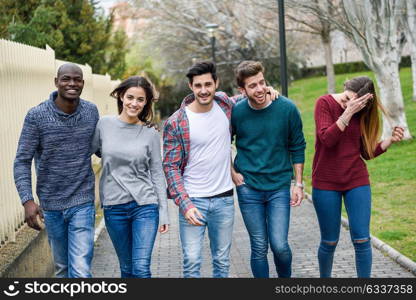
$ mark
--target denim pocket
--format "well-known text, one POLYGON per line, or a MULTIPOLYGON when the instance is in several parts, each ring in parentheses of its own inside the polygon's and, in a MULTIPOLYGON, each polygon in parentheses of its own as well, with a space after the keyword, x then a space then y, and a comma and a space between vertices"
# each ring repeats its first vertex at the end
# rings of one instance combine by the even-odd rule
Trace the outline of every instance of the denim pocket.
POLYGON ((104 211, 111 211, 112 210, 114 206, 112 205, 104 205, 103 208, 104 211))
POLYGON ((224 197, 222 198, 223 202, 227 205, 233 205, 234 203, 234 197, 232 196, 228 196, 230 197, 224 197))
POLYGON ((158 205, 156 204, 147 204, 138 206, 136 208, 132 209, 139 214, 137 215, 140 216, 142 218, 158 218, 159 216, 159 212, 158 205))

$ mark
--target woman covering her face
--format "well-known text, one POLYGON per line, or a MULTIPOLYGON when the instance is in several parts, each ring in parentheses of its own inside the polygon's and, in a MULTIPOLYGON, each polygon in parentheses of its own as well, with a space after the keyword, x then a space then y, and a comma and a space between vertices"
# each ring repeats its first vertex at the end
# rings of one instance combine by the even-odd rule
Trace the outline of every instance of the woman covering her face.
POLYGON ((324 95, 317 99, 315 110, 316 136, 315 153, 313 164, 312 181, 313 189, 312 193, 314 205, 317 215, 321 233, 321 240, 318 251, 318 258, 321 277, 331 277, 334 253, 339 239, 341 219, 341 207, 342 197, 348 215, 351 237, 355 250, 357 277, 371 277, 372 255, 370 235, 371 193, 369 175, 364 160, 372 159, 383 153, 394 143, 400 141, 403 137, 403 128, 397 126, 393 128, 392 136, 379 143, 380 131, 379 108, 384 111, 379 103, 372 80, 367 77, 357 77, 345 82, 344 87, 344 92, 338 94, 324 95))
POLYGON ((119 116, 103 116, 97 124, 92 147, 92 153, 101 152, 102 174, 100 180, 100 199, 103 207, 106 226, 119 260, 122 278, 131 277, 138 277, 142 278, 151 277, 150 267, 152 251, 157 231, 164 233, 168 231, 168 221, 166 187, 161 158, 160 136, 157 130, 145 126, 153 117, 152 106, 154 95, 153 87, 144 77, 134 76, 123 81, 110 95, 117 99, 119 116))

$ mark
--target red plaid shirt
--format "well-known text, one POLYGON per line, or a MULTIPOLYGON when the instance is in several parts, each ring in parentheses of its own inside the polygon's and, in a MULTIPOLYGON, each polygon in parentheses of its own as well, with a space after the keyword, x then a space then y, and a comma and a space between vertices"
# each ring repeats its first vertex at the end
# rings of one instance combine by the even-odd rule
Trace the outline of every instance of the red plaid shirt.
MULTIPOLYGON (((183 215, 190 209, 195 207, 189 197, 184 187, 183 174, 188 161, 190 149, 190 143, 189 122, 184 108, 195 100, 194 95, 190 93, 183 101, 179 110, 169 117, 164 125, 163 136, 163 151, 164 155, 163 162, 163 166, 168 186, 168 192, 169 198, 173 198, 183 215)), ((239 96, 229 98, 224 92, 216 92, 214 99, 224 112, 230 121, 233 104, 245 97, 239 96)), ((231 124, 230 129, 231 132, 231 124)))

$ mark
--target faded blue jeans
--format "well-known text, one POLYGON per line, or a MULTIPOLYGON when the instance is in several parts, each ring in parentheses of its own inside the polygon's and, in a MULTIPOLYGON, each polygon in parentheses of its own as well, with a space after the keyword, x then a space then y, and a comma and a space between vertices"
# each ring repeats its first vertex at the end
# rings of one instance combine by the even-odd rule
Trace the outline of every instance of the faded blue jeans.
POLYGON ((185 278, 199 278, 202 259, 202 248, 205 230, 208 229, 208 234, 210 241, 210 245, 213 263, 213 278, 224 278, 228 277, 230 262, 229 258, 232 239, 232 234, 234 219, 234 198, 231 196, 229 197, 198 198, 190 197, 191 200, 203 217, 201 221, 204 226, 196 226, 189 224, 181 213, 179 213, 179 219, 180 235, 183 253, 183 270, 185 278))
POLYGON ((159 220, 159 213, 157 204, 138 205, 136 201, 132 201, 124 204, 104 206, 104 215, 106 227, 118 257, 121 275, 122 278, 151 278, 151 273, 150 268, 152 251, 157 233, 159 220))
POLYGON ((344 203, 348 215, 351 239, 355 249, 355 255, 357 276, 363 278, 367 278, 371 276, 372 259, 372 251, 370 239, 371 192, 370 185, 365 185, 346 191, 340 191, 322 190, 314 188, 312 192, 314 206, 316 211, 321 233, 321 240, 318 251, 318 258, 321 277, 331 277, 334 253, 338 242, 340 233, 341 217, 342 197, 344 197, 344 203))
POLYGON ((254 278, 269 278, 269 267, 267 258, 269 243, 272 251, 277 272, 279 277, 291 277, 292 252, 288 243, 288 236, 290 217, 290 192, 289 188, 275 191, 259 191, 244 184, 236 187, 238 195, 239 206, 243 217, 244 222, 249 234, 251 247, 251 267, 254 278))
POLYGON ((88 278, 92 277, 91 272, 91 264, 93 256, 94 241, 95 208, 93 202, 89 202, 60 211, 44 211, 44 218, 49 244, 50 244, 55 266, 55 276, 58 278, 88 278))

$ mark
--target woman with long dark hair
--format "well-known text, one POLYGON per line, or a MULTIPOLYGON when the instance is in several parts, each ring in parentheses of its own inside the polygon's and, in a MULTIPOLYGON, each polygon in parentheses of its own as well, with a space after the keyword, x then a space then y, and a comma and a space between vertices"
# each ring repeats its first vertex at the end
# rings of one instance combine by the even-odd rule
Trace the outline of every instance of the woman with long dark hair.
POLYGON ((143 77, 134 76, 125 80, 111 92, 111 96, 117 99, 119 116, 105 116, 100 119, 97 125, 92 147, 93 152, 101 152, 102 174, 100 180, 100 199, 103 207, 106 226, 119 260, 121 273, 121 277, 151 277, 150 267, 152 251, 157 231, 164 233, 168 231, 168 222, 166 187, 164 174, 162 169, 160 139, 159 134, 154 128, 150 128, 145 125, 151 121, 153 116, 152 105, 154 98, 154 90, 149 81, 143 77))
POLYGON ((379 143, 380 131, 379 109, 385 112, 379 102, 372 80, 366 76, 354 78, 345 82, 343 93, 322 96, 317 100, 315 110, 316 133, 315 154, 313 164, 312 181, 313 189, 312 193, 314 206, 317 214, 321 233, 321 240, 318 251, 319 268, 321 277, 331 277, 334 253, 340 235, 342 197, 348 215, 351 239, 355 249, 356 269, 358 277, 371 277, 372 255, 370 237, 371 194, 369 176, 364 160, 372 159, 383 153, 394 143, 400 141, 403 137, 403 128, 396 126, 393 130, 391 137, 379 143))

